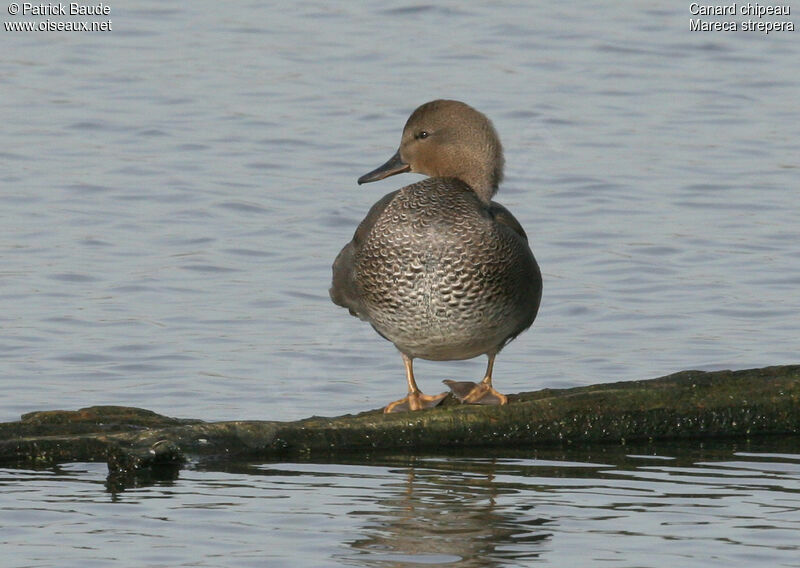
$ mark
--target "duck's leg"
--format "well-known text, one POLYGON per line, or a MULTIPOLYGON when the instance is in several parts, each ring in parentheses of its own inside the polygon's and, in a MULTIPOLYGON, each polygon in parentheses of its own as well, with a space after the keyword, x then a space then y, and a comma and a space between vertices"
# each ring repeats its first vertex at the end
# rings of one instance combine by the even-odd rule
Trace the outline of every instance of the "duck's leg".
POLYGON ((503 405, 507 404, 507 397, 495 390, 492 386, 492 376, 494 361, 496 354, 488 354, 488 363, 485 376, 480 383, 476 383, 468 381, 457 381, 447 380, 443 381, 451 390, 456 398, 458 398, 462 403, 471 404, 496 405, 503 405))
POLYGON ((421 392, 415 381, 413 371, 413 359, 401 352, 404 362, 409 391, 407 397, 391 403, 383 409, 385 413, 408 411, 418 410, 435 407, 449 394, 445 392, 438 395, 426 395, 421 392))

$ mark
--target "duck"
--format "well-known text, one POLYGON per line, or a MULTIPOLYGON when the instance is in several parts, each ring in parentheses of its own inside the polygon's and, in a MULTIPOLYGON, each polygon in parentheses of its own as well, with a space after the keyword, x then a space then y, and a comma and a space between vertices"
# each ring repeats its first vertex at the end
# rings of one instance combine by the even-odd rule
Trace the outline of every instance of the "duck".
POLYGON ((495 357, 510 342, 534 323, 542 297, 542 276, 522 226, 507 208, 492 200, 503 178, 504 162, 503 149, 494 126, 485 115, 462 101, 440 99, 428 102, 415 109, 404 126, 398 151, 384 164, 357 179, 359 186, 406 172, 423 174, 428 177, 387 194, 372 206, 332 265, 331 301, 372 326, 378 334, 394 344, 404 361, 408 395, 385 406, 386 413, 422 410, 435 407, 451 393, 463 404, 506 405, 509 398, 492 387, 495 357), (470 359, 484 355, 488 358, 485 375, 480 382, 444 380, 450 391, 432 395, 424 394, 417 385, 413 369, 413 359, 444 361, 470 359))

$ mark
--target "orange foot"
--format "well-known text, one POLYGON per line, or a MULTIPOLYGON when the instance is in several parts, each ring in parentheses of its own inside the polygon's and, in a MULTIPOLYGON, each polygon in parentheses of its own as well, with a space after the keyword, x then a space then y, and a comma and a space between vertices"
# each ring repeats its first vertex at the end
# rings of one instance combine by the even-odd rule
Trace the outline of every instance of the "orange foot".
POLYGON ((498 392, 492 387, 490 383, 482 382, 477 384, 469 381, 462 381, 444 380, 443 382, 449 387, 456 398, 463 403, 468 404, 497 405, 503 405, 507 404, 508 400, 506 396, 498 392))
POLYGON ((400 412, 420 410, 437 406, 450 393, 442 393, 438 395, 426 395, 420 392, 412 392, 406 397, 400 400, 391 403, 384 408, 384 413, 400 412))

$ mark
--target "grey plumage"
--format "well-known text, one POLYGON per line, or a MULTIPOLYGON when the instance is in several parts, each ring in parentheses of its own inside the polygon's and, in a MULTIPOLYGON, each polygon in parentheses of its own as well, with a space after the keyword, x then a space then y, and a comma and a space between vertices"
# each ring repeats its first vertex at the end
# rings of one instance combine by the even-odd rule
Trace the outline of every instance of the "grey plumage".
POLYGON ((368 322, 406 356, 410 392, 416 390, 410 361, 414 358, 437 360, 469 359, 482 354, 489 355, 488 383, 491 388, 491 363, 502 347, 532 324, 539 308, 542 288, 541 275, 521 225, 505 207, 490 200, 502 175, 502 150, 489 120, 472 108, 455 101, 435 101, 417 109, 406 125, 400 150, 388 163, 359 181, 371 181, 409 169, 436 175, 383 196, 371 209, 334 262, 331 300, 368 322), (463 147, 462 155, 452 150, 453 142, 463 147))

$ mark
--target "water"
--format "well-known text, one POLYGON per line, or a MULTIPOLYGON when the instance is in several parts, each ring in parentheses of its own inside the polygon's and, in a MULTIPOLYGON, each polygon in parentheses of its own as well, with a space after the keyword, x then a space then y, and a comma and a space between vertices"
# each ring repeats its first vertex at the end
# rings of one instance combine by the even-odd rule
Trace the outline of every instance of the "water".
MULTIPOLYGON (((688 4, 628 6, 588 1, 539 6, 508 2, 480 8, 461 3, 333 5, 311 2, 279 7, 259 2, 226 5, 198 0, 185 7, 146 2, 111 7, 111 33, 2 33, 0 68, 0 421, 14 420, 25 411, 103 404, 137 405, 170 415, 208 419, 290 419, 374 409, 400 397, 405 388, 401 362, 392 346, 327 299, 331 262, 372 203, 392 189, 419 178, 409 174, 359 188, 354 179, 385 161, 396 149, 403 122, 416 105, 439 96, 465 100, 493 119, 506 149, 507 171, 498 199, 515 213, 530 237, 546 283, 538 322, 500 354, 495 373, 498 390, 509 392, 653 377, 688 368, 742 368, 797 362, 800 267, 800 143, 797 138, 800 50, 797 33, 690 33, 688 4)), ((22 486, 77 500, 102 477, 102 467, 76 464, 61 473, 33 474, 22 486)), ((186 491, 169 502, 180 511, 184 542, 209 535, 190 526, 203 521, 204 472, 192 472, 179 480, 186 491)), ((435 393, 442 379, 481 377, 484 361, 418 364, 420 386, 435 393)), ((249 470, 235 479, 255 502, 229 510, 232 524, 257 525, 261 477, 249 470)), ((314 501, 297 493, 282 514, 288 524, 320 520, 304 513, 314 501)), ((102 503, 99 515, 126 518, 124 503, 102 503)), ((78 523, 65 530, 88 546, 92 529, 78 523)), ((142 551, 152 543, 134 530, 121 538, 142 551)), ((642 541, 613 539, 619 559, 642 541)), ((726 538, 723 524, 709 523, 709 542, 726 538)), ((329 502, 319 514, 340 520, 342 511, 329 502)), ((197 554, 215 564, 213 543, 197 554)), ((346 483, 349 474, 333 469, 332 479, 346 483)), ((34 521, 47 529, 58 515, 34 521)), ((773 533, 756 531, 769 548, 773 533)))
POLYGON ((786 453, 800 442, 763 440, 751 445, 685 443, 678 446, 554 450, 508 456, 388 456, 357 463, 277 463, 233 465, 226 471, 195 469, 182 472, 179 479, 117 493, 106 491, 103 465, 75 463, 53 471, 0 470, 3 548, 27 559, 17 565, 5 558, 0 565, 71 567, 86 566, 353 566, 531 566, 800 566, 800 453, 786 453))

